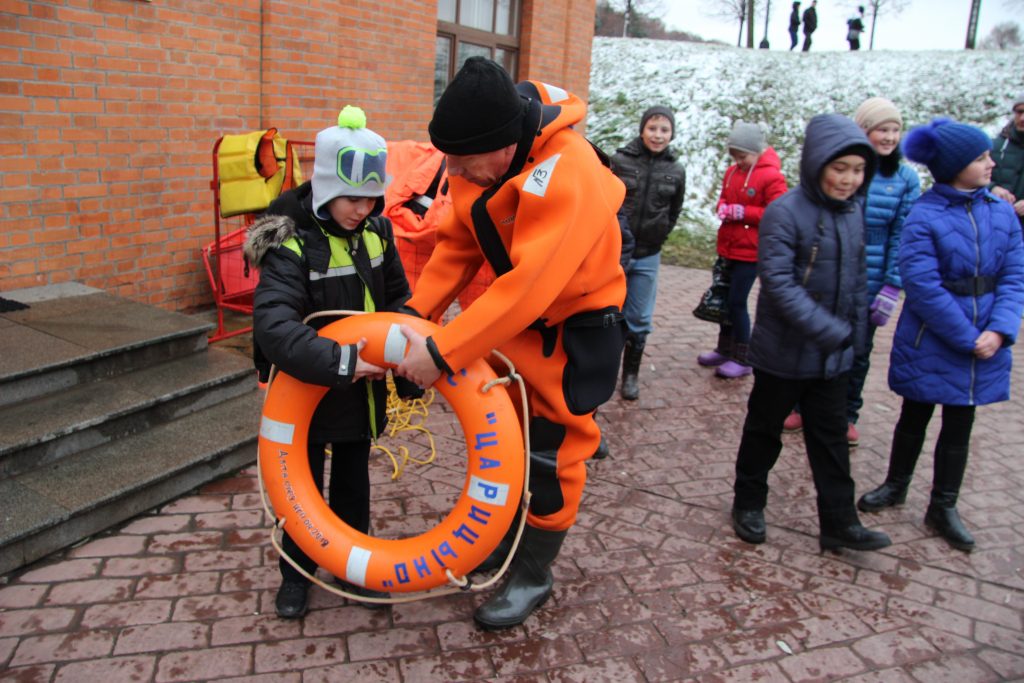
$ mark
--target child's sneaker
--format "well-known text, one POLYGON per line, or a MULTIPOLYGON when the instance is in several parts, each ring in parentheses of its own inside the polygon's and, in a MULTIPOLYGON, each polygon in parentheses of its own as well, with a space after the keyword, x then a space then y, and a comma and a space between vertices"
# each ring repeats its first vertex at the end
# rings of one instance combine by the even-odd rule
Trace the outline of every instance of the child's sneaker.
POLYGON ((854 423, 848 423, 847 439, 849 446, 857 446, 859 443, 859 433, 856 428, 854 423))
POLYGON ((727 356, 719 353, 717 349, 699 355, 697 360, 699 365, 707 367, 717 367, 729 360, 727 356))

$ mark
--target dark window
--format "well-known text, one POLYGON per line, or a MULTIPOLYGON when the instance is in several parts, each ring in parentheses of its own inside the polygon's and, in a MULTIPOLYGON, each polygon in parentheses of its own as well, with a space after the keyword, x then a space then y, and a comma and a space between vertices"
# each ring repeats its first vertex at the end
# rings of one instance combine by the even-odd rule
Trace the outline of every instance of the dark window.
POLYGON ((492 59, 500 64, 517 80, 519 41, 519 12, 520 0, 438 0, 438 32, 436 42, 434 96, 435 103, 455 73, 469 57, 478 55, 492 59))

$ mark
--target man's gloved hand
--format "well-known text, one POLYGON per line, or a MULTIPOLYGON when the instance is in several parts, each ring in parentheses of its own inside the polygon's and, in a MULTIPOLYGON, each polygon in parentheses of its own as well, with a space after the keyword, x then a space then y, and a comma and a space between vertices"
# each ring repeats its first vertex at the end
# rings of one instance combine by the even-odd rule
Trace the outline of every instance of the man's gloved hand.
POLYGON ((723 221, 727 219, 729 215, 729 205, 727 204, 723 203, 718 206, 716 214, 719 220, 723 221))
POLYGON ((900 292, 900 289, 892 285, 885 284, 881 289, 870 306, 870 320, 876 327, 881 327, 886 325, 897 306, 900 292))

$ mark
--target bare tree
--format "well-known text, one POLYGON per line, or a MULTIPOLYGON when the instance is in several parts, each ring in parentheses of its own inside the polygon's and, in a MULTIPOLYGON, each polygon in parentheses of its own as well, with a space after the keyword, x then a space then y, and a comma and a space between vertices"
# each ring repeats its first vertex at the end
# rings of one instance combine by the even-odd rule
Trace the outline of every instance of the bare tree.
POLYGON ((899 14, 907 8, 909 4, 909 0, 868 0, 867 4, 871 15, 871 30, 869 44, 869 50, 873 49, 876 25, 879 15, 890 15, 895 16, 899 14))
POLYGON ((753 13, 762 6, 762 0, 705 0, 706 15, 720 18, 729 21, 737 21, 739 26, 738 32, 737 47, 742 45, 744 25, 750 20, 749 37, 749 47, 753 47, 753 13))
POLYGON ((664 16, 665 10, 661 0, 609 0, 607 4, 617 10, 622 12, 624 16, 623 30, 622 37, 628 37, 630 24, 635 22, 637 15, 642 14, 649 16, 664 16))
POLYGON ((995 25, 990 33, 981 43, 980 48, 994 50, 1004 50, 1022 47, 1022 39, 1019 25, 1013 21, 1008 21, 995 25))

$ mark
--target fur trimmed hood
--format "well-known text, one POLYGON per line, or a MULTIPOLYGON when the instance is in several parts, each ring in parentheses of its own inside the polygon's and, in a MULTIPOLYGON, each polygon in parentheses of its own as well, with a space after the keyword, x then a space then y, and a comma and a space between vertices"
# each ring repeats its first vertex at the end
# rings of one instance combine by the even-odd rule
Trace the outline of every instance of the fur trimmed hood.
POLYGON ((246 239, 243 248, 244 255, 252 265, 259 267, 267 253, 279 247, 286 241, 297 234, 296 226, 294 220, 288 216, 276 215, 264 215, 254 222, 247 232, 246 239))

